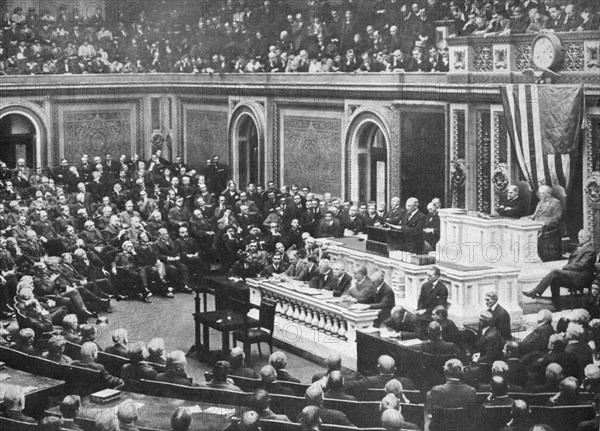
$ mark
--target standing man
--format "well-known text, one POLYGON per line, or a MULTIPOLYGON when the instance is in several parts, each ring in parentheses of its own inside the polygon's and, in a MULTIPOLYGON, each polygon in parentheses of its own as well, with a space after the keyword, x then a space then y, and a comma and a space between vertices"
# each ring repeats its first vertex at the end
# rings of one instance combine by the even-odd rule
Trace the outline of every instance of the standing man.
POLYGON ((491 313, 492 317, 491 325, 497 328, 503 340, 507 341, 512 339, 511 330, 511 321, 510 316, 504 308, 498 304, 498 296, 496 292, 488 292, 485 296, 485 303, 488 311, 491 313))
POLYGON ((425 251, 431 251, 435 250, 440 238, 440 220, 438 212, 438 207, 431 201, 427 206, 428 214, 426 218, 425 228, 423 230, 423 236, 425 251))
POLYGON ((427 271, 428 281, 422 285, 418 301, 416 314, 427 319, 431 316, 433 309, 439 306, 447 306, 448 293, 448 289, 440 280, 440 269, 434 266, 427 271))
POLYGON ((392 228, 397 229, 404 233, 405 237, 404 239, 405 251, 412 253, 421 254, 422 252, 423 233, 426 223, 426 216, 418 210, 419 204, 418 199, 412 197, 406 200, 406 212, 401 220, 400 226, 388 225, 392 228))

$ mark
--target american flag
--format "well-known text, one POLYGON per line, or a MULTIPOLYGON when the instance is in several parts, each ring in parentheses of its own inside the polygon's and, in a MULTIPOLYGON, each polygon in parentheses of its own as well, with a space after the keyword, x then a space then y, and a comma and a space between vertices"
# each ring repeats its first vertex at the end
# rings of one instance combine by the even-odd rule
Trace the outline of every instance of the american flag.
POLYGON ((582 125, 584 120, 584 101, 583 86, 553 85, 512 84, 501 87, 504 111, 510 138, 514 146, 518 161, 525 178, 535 191, 541 185, 560 185, 567 191, 572 176, 571 167, 580 150, 582 125))

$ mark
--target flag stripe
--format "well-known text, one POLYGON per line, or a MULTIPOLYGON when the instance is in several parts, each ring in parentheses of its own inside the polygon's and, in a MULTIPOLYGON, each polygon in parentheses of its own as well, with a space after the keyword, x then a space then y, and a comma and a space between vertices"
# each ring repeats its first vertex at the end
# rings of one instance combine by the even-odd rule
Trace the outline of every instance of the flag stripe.
POLYGON ((544 180, 539 178, 538 173, 537 161, 534 153, 535 147, 533 140, 533 136, 530 136, 530 126, 532 121, 531 116, 531 110, 527 108, 531 106, 530 93, 527 92, 526 86, 520 85, 516 87, 517 96, 519 103, 519 120, 521 127, 521 136, 525 161, 527 167, 531 174, 534 184, 544 180))
POLYGON ((528 103, 528 120, 531 114, 530 132, 531 138, 534 143, 535 149, 534 153, 535 161, 535 165, 537 169, 537 176, 540 183, 548 184, 552 184, 548 170, 548 166, 545 162, 542 146, 540 124, 540 110, 538 93, 538 89, 528 85, 526 90, 530 99, 530 103, 528 103))
MULTIPOLYGON (((524 166, 525 164, 520 140, 517 131, 515 112, 515 104, 513 94, 515 85, 509 84, 503 89, 502 94, 505 105, 505 114, 510 139, 512 140, 516 155, 520 166, 524 166)), ((533 184, 532 179, 528 170, 521 169, 528 183, 533 184)))

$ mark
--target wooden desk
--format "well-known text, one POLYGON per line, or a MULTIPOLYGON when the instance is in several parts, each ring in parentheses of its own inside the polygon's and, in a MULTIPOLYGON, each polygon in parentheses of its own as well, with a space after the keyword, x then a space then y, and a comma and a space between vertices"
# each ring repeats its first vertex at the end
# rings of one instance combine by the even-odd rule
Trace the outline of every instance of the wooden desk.
MULTIPOLYGON (((224 409, 235 409, 235 415, 239 416, 243 411, 239 406, 219 405, 169 398, 157 397, 136 393, 122 392, 119 399, 105 404, 97 404, 90 401, 89 396, 83 398, 78 418, 85 429, 88 424, 92 425, 98 415, 104 413, 116 412, 117 406, 122 402, 129 399, 139 404, 139 419, 136 426, 144 429, 163 430, 171 430, 170 419, 174 411, 179 407, 185 407, 190 408, 198 406, 204 410, 200 413, 193 413, 190 431, 222 431, 231 423, 230 417, 225 415, 224 409), (214 412, 206 412, 209 407, 214 407, 214 412)), ((45 412, 50 415, 60 416, 60 411, 57 406, 45 412)))
POLYGON ((21 386, 24 390, 26 398, 26 406, 25 413, 37 418, 39 418, 47 405, 50 398, 61 395, 65 381, 40 376, 16 369, 6 367, 0 371, 0 404, 2 404, 5 392, 12 386, 17 385, 21 386))
POLYGON ((420 345, 408 346, 402 345, 394 338, 384 338, 380 336, 379 331, 371 333, 357 330, 356 335, 357 361, 357 371, 364 375, 373 375, 378 374, 377 367, 378 358, 382 355, 388 355, 395 359, 397 372, 401 375, 406 375, 407 372, 420 369, 421 355, 421 349, 420 345))

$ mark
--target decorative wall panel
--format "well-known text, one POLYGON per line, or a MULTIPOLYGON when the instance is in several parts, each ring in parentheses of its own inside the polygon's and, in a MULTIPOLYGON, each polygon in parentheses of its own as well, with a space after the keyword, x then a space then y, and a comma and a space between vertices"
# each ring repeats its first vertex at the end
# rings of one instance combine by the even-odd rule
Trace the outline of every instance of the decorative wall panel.
POLYGON ((340 143, 340 137, 341 121, 337 119, 331 119, 312 117, 285 116, 283 120, 283 148, 284 152, 283 183, 288 184, 296 183, 301 186, 308 185, 316 193, 330 192, 338 197, 341 193, 341 173, 342 163, 340 143))
POLYGON ((200 110, 191 108, 185 109, 184 117, 185 137, 186 142, 185 145, 186 150, 185 159, 190 166, 196 168, 205 165, 206 160, 217 155, 223 163, 229 164, 227 128, 228 121, 227 110, 220 111, 221 107, 215 107, 214 111, 206 109, 200 110))
POLYGON ((129 109, 104 111, 100 110, 81 110, 64 112, 63 117, 64 154, 70 160, 78 160, 83 154, 96 155, 103 155, 110 152, 116 159, 120 154, 130 154, 134 140, 132 111, 129 109))

